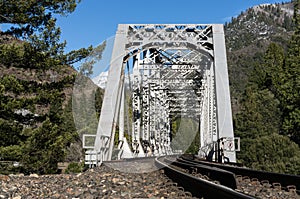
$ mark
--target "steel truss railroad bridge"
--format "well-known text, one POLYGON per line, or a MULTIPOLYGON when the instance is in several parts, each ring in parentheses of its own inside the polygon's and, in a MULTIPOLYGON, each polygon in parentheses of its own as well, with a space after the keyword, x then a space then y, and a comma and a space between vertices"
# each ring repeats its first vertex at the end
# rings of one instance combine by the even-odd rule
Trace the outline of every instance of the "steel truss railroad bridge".
MULTIPOLYGON (((190 146, 198 133, 199 155, 209 157, 214 160, 236 162, 236 156, 235 151, 239 148, 235 141, 233 130, 225 43, 223 25, 219 24, 120 24, 116 33, 106 88, 100 117, 94 145, 91 149, 86 151, 86 164, 99 164, 103 161, 114 159, 167 155, 177 153, 182 153, 190 146), (116 138, 119 142, 116 148, 115 143, 116 138)), ((84 141, 89 135, 83 135, 84 141)))

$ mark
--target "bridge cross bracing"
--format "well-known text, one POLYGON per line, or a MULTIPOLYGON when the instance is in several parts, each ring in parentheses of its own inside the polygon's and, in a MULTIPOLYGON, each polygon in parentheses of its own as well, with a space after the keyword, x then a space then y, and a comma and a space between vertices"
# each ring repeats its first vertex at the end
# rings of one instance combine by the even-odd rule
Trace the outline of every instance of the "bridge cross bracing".
POLYGON ((222 149, 223 156, 232 162, 236 161, 231 109, 226 54, 223 25, 219 24, 119 24, 116 35, 111 59, 107 85, 105 91, 95 142, 94 149, 88 152, 93 156, 86 156, 87 162, 94 160, 98 163, 105 160, 139 157, 166 155, 185 152, 197 134, 200 134, 199 139, 200 146, 198 152, 200 156, 207 156, 212 152, 216 154, 215 147, 217 143, 222 149), (114 146, 114 139, 118 140, 119 146, 114 146), (186 125, 180 124, 185 121, 186 125))

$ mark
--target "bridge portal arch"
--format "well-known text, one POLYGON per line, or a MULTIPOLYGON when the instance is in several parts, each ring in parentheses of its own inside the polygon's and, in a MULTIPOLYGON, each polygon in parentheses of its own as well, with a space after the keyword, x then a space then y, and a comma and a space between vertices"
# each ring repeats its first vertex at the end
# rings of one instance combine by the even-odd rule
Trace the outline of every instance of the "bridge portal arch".
POLYGON ((142 157, 147 156, 149 151, 154 155, 171 154, 176 152, 171 142, 172 137, 171 132, 172 125, 170 121, 175 114, 199 120, 200 143, 199 154, 208 155, 213 148, 214 143, 223 142, 223 154, 232 162, 236 161, 234 145, 230 145, 234 139, 230 99, 226 54, 223 25, 219 24, 120 24, 116 34, 107 83, 93 151, 95 151, 99 160, 111 160, 114 147, 114 140, 117 131, 120 143, 119 148, 118 158, 142 157), (130 112, 131 118, 126 118, 126 112, 130 112), (130 138, 125 135, 125 131, 129 132, 130 138), (126 97, 130 99, 126 106, 126 97), (130 89, 130 94, 126 93, 130 89), (229 140, 227 145, 226 139, 229 140))

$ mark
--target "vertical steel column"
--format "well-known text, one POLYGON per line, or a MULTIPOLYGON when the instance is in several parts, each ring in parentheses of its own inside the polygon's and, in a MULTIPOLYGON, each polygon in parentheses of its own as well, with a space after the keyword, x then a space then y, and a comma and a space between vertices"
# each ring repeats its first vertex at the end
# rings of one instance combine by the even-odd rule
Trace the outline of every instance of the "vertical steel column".
POLYGON ((123 69, 123 58, 125 55, 125 44, 127 40, 127 28, 128 26, 124 24, 119 24, 114 43, 114 46, 112 54, 108 76, 107 85, 105 91, 100 117, 98 125, 96 138, 95 143, 94 151, 101 154, 101 159, 106 160, 111 160, 111 156, 113 148, 114 130, 116 125, 117 119, 116 111, 120 92, 121 80, 121 76, 123 69))
POLYGON ((145 155, 140 141, 141 131, 141 102, 140 98, 141 92, 141 84, 140 63, 140 58, 139 54, 136 56, 134 56, 133 79, 133 93, 132 97, 133 113, 133 119, 134 119, 132 131, 132 144, 134 155, 135 156, 140 157, 144 157, 145 155))
POLYGON ((123 84, 121 94, 120 110, 119 113, 120 111, 119 118, 119 141, 123 141, 124 135, 124 118, 125 116, 124 111, 125 95, 125 83, 123 79, 123 84))
MULTIPOLYGON (((210 133, 209 130, 209 100, 208 79, 208 72, 206 69, 204 73, 204 78, 202 82, 204 90, 203 89, 202 107, 201 111, 200 128, 200 137, 201 141, 200 143, 200 147, 207 147, 209 143, 210 144, 212 140, 210 139, 212 138, 210 133)), ((205 153, 207 152, 206 150, 205 153)))
POLYGON ((142 117, 143 119, 142 138, 145 141, 149 141, 149 104, 149 86, 148 81, 149 73, 149 69, 144 69, 143 67, 142 82, 142 104, 143 110, 142 117))
MULTIPOLYGON (((224 32, 223 25, 219 24, 215 24, 213 27, 213 35, 214 53, 215 75, 215 79, 217 111, 218 131, 218 137, 221 138, 226 137, 230 138, 234 138, 232 119, 231 103, 230 98, 229 81, 228 74, 227 61, 225 43, 224 32)), ((235 151, 225 151, 224 154, 232 162, 236 162, 236 156, 235 151)))

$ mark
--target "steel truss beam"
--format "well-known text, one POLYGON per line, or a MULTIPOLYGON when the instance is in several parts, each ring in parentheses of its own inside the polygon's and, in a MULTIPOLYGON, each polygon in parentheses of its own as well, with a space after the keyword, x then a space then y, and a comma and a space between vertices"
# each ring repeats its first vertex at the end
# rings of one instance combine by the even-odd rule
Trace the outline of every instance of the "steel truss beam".
MULTIPOLYGON (((219 24, 120 24, 116 35, 109 72, 108 80, 103 102, 94 149, 100 161, 111 160, 114 147, 115 132, 118 126, 119 136, 119 158, 141 157, 153 155, 173 154, 172 143, 171 145, 172 133, 171 122, 174 117, 186 117, 200 120, 200 139, 201 147, 198 152, 205 157, 210 152, 214 143, 224 137, 234 140, 231 110, 226 56, 223 26, 219 24), (125 112, 133 114, 126 116, 125 112), (131 124, 126 126, 126 122, 131 124), (130 136, 130 140, 125 139, 130 136)), ((232 162, 236 161, 234 147, 229 150, 224 150, 224 155, 232 162)))

